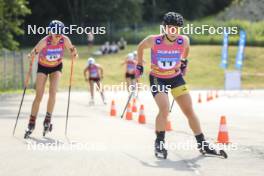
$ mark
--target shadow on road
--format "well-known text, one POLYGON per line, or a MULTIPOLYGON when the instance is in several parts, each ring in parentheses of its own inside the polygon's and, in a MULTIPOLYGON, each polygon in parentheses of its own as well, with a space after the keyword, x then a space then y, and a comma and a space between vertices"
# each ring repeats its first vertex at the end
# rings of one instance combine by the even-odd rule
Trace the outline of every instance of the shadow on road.
POLYGON ((123 153, 127 156, 131 158, 140 162, 143 166, 153 168, 161 168, 170 169, 174 169, 178 171, 182 171, 197 172, 197 171, 200 166, 200 165, 196 163, 198 161, 205 158, 204 156, 200 155, 190 159, 171 160, 169 159, 163 160, 165 159, 158 159, 157 157, 156 161, 150 163, 142 160, 130 154, 126 153, 123 153))

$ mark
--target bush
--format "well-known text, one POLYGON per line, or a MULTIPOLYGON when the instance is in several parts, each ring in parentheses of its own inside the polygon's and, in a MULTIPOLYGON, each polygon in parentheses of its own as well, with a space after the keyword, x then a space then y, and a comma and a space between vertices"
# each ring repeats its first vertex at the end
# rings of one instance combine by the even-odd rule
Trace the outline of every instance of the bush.
MULTIPOLYGON (((246 31, 247 35, 247 46, 264 46, 264 21, 260 22, 253 22, 238 20, 222 21, 218 21, 211 19, 207 19, 199 21, 187 22, 188 23, 193 24, 193 26, 201 26, 205 24, 215 27, 223 26, 228 27, 235 26, 246 31)), ((125 38, 129 43, 136 44, 145 37, 152 34, 160 34, 159 24, 145 24, 136 28, 126 28, 115 32, 111 35, 111 39, 116 40, 120 38, 121 36, 125 38)), ((223 36, 221 35, 211 35, 207 34, 201 35, 196 35, 194 34, 189 36, 191 40, 191 44, 203 44, 220 45, 222 44, 223 36)), ((239 34, 235 35, 229 35, 229 45, 237 45, 239 40, 239 34)), ((102 40, 107 36, 103 36, 102 40)))

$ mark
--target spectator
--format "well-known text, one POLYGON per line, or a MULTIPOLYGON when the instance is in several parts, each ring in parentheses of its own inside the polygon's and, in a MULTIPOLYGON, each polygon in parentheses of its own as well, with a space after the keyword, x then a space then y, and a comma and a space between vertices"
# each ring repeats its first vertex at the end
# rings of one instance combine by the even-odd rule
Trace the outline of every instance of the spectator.
POLYGON ((127 44, 127 43, 124 39, 122 36, 118 42, 118 45, 120 50, 124 50, 126 48, 127 44))
POLYGON ((112 42, 112 44, 110 46, 110 53, 116 53, 120 50, 119 49, 118 45, 114 42, 112 42))
POLYGON ((88 33, 87 36, 88 47, 92 47, 93 45, 94 39, 94 35, 92 33, 88 33))

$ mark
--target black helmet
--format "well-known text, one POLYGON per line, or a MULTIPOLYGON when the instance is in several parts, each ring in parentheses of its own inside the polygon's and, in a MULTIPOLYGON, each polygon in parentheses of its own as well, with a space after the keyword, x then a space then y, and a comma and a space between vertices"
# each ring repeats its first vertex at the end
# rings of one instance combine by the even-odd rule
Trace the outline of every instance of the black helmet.
POLYGON ((173 12, 169 12, 165 14, 163 18, 163 25, 171 25, 175 26, 182 27, 184 22, 183 23, 183 18, 181 14, 173 12))
POLYGON ((64 22, 62 22, 58 20, 55 20, 51 21, 48 27, 50 33, 51 32, 53 34, 62 34, 63 32, 64 27, 65 27, 63 23, 64 22))

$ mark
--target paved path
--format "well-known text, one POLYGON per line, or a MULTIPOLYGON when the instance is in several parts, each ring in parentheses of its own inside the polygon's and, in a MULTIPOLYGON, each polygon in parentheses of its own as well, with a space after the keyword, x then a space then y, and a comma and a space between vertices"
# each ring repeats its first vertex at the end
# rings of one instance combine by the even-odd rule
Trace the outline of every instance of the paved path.
MULTIPOLYGON (((67 100, 67 92, 60 92, 57 97, 56 109, 54 113, 53 123, 54 129, 46 138, 42 138, 42 125, 47 99, 46 94, 41 106, 36 128, 31 139, 24 140, 23 136, 32 102, 33 95, 26 95, 21 115, 18 124, 15 137, 11 137, 21 95, 0 96, 0 176, 37 176, 45 176, 49 175, 60 176, 79 176, 83 175, 100 176, 144 176, 148 175, 157 176, 171 176, 176 175, 180 176, 199 175, 209 176, 213 175, 218 176, 248 175, 261 176, 264 171, 264 135, 264 91, 220 92, 221 97, 208 103, 197 104, 197 98, 198 92, 202 92, 203 96, 207 93, 195 90, 192 94, 195 109, 200 118, 206 136, 212 141, 216 140, 221 115, 226 115, 230 139, 237 149, 228 151, 229 159, 201 156, 196 149, 183 148, 180 146, 195 147, 195 142, 186 120, 176 105, 170 115, 173 131, 166 134, 166 140, 169 144, 169 154, 167 160, 158 159, 154 157, 153 149, 154 133, 154 117, 158 110, 149 92, 141 92, 142 97, 138 100, 145 105, 146 125, 138 125, 137 120, 137 114, 134 114, 134 121, 122 120, 118 117, 114 118, 109 116, 110 104, 103 105, 97 93, 96 104, 92 107, 88 106, 89 96, 88 92, 72 92, 68 133, 68 139, 64 135, 65 119, 67 100)), ((107 92, 108 102, 115 97, 119 117, 128 96, 126 92, 107 92)))

